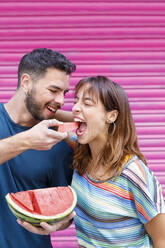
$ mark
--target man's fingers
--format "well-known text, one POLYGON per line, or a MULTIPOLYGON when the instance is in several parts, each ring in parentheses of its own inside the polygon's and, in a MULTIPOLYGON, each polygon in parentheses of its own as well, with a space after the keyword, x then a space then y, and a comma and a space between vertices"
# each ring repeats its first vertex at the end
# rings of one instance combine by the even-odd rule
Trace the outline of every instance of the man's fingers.
POLYGON ((41 222, 40 225, 43 229, 50 233, 53 232, 55 232, 58 228, 56 223, 53 225, 51 225, 45 222, 41 222))
POLYGON ((49 134, 50 134, 52 138, 59 139, 59 140, 66 139, 68 136, 68 132, 65 132, 61 133, 63 132, 58 132, 54 130, 50 129, 49 130, 49 134))
POLYGON ((41 222, 40 225, 40 226, 44 227, 42 228, 44 229, 50 233, 53 232, 64 229, 64 227, 65 229, 67 224, 67 227, 72 223, 73 219, 74 215, 75 217, 75 212, 72 212, 71 214, 62 220, 52 225, 49 225, 49 224, 45 222, 41 222))
POLYGON ((61 122, 55 119, 48 119, 50 120, 45 120, 46 125, 49 127, 58 126, 64 123, 62 122, 61 122))
POLYGON ((36 234, 45 235, 49 235, 50 233, 46 230, 41 227, 36 227, 27 222, 22 221, 18 219, 17 218, 17 223, 21 225, 21 226, 27 230, 36 234))
POLYGON ((68 217, 65 217, 69 219, 67 220, 73 219, 75 217, 76 213, 74 210, 68 217))
MULTIPOLYGON (((68 133, 66 132, 60 132, 53 130, 50 129, 49 131, 53 133, 51 134, 55 136, 55 137, 59 137, 59 139, 66 139, 68 137, 68 133)), ((45 120, 45 122, 49 129, 49 127, 57 126, 61 126, 60 125, 64 123, 62 122, 61 122, 55 119, 48 119, 50 120, 45 120)))

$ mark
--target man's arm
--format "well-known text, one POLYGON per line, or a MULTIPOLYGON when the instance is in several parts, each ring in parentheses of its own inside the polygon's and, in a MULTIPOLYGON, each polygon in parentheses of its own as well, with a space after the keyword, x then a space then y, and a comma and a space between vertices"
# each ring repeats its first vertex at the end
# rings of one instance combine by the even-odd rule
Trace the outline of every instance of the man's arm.
POLYGON ((0 164, 1 164, 15 157, 25 151, 29 149, 42 150, 49 150, 54 145, 67 137, 68 135, 66 132, 64 133, 57 132, 48 128, 53 126, 57 126, 61 123, 60 122, 54 119, 50 120, 45 120, 36 125, 30 129, 10 137, 0 140, 0 164))
POLYGON ((0 140, 0 164, 1 164, 15 157, 23 152, 27 149, 26 146, 26 140, 24 140, 24 134, 22 133, 20 133, 11 137, 0 140))

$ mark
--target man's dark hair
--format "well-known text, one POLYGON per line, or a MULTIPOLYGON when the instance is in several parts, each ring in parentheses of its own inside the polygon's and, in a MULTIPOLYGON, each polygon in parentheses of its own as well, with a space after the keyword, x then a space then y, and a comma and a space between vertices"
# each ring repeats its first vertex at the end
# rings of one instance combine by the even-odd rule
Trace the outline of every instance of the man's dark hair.
POLYGON ((30 75, 34 80, 44 75, 48 67, 49 68, 53 68, 58 69, 65 72, 69 75, 76 70, 76 65, 71 62, 62 54, 56 51, 49 49, 45 48, 41 48, 39 49, 35 49, 29 53, 23 56, 20 62, 18 69, 18 84, 17 88, 21 87, 20 86, 20 80, 23 73, 26 73, 30 75))

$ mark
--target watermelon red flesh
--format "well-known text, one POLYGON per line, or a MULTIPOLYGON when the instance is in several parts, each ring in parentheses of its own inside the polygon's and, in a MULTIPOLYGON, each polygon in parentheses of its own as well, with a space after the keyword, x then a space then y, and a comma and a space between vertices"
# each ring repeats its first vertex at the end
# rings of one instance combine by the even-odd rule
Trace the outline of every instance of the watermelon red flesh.
POLYGON ((24 209, 29 211, 31 212, 35 211, 34 210, 31 200, 31 199, 27 191, 22 191, 24 192, 11 193, 10 195, 13 201, 17 204, 24 209))
POLYGON ((73 198, 73 194, 70 188, 68 187, 59 187, 55 188, 47 188, 47 192, 46 193, 43 189, 39 190, 33 191, 34 194, 33 199, 33 205, 35 212, 42 215, 49 216, 58 214, 62 213, 70 207, 72 206, 73 198))
POLYGON ((75 131, 78 127, 78 123, 76 122, 66 122, 62 124, 58 127, 58 131, 61 132, 66 132, 75 131))
POLYGON ((52 187, 54 188, 39 189, 35 190, 25 191, 14 193, 16 194, 12 193, 10 195, 13 201, 17 204, 23 209, 33 213, 42 215, 46 216, 50 216, 62 213, 70 207, 71 207, 74 199, 72 191, 69 187, 52 187))

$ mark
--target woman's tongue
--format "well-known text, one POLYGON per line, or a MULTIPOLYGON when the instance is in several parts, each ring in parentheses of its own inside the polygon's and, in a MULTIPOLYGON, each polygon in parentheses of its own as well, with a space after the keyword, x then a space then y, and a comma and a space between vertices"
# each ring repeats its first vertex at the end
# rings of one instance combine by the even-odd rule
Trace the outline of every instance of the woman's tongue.
POLYGON ((76 132, 78 136, 80 136, 84 134, 87 128, 87 124, 84 122, 82 122, 77 130, 77 132, 76 132))

